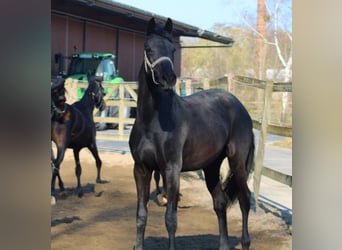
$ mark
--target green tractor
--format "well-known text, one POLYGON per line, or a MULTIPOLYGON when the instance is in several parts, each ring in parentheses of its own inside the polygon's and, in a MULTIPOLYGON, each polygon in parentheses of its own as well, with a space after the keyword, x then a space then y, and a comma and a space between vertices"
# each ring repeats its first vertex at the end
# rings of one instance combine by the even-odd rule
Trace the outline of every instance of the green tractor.
MULTIPOLYGON (((104 84, 118 84, 124 81, 124 79, 118 75, 118 71, 116 69, 114 61, 115 57, 112 53, 77 52, 72 54, 70 58, 71 60, 68 69, 67 74, 62 76, 67 79, 70 78, 76 80, 87 82, 87 73, 89 72, 98 76, 102 76, 104 84)), ((102 117, 118 117, 119 108, 116 106, 108 106, 105 110, 97 114, 102 117)), ((111 123, 96 123, 97 130, 104 130, 108 128, 116 128, 119 124, 111 123)), ((78 100, 82 98, 85 88, 77 87, 77 96, 78 100)), ((119 90, 117 89, 108 99, 115 100, 119 99, 119 90)), ((124 107, 124 117, 129 119, 130 115, 130 107, 124 107)), ((110 88, 104 88, 105 93, 107 94, 110 88)), ((130 98, 129 94, 125 92, 125 98, 130 98)), ((61 54, 55 56, 63 57, 61 54)), ((58 61, 63 61, 61 60, 55 60, 58 61)))

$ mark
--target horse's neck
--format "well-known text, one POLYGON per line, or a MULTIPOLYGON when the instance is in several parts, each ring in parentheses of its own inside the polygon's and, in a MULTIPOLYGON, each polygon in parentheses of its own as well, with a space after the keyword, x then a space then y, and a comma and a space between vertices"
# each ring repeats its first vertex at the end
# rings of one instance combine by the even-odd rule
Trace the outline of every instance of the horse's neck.
POLYGON ((90 114, 92 117, 92 113, 94 109, 95 105, 92 97, 91 96, 90 92, 88 92, 86 91, 84 95, 81 99, 77 104, 75 103, 77 108, 78 108, 84 113, 90 114))
POLYGON ((151 81, 153 81, 151 76, 146 74, 144 66, 142 65, 139 72, 139 76, 138 97, 137 110, 138 114, 136 115, 141 115, 144 117, 151 115, 155 112, 155 104, 157 97, 157 90, 155 84, 151 81))
POLYGON ((153 83, 152 80, 145 76, 145 74, 140 74, 139 80, 138 97, 137 114, 137 118, 141 120, 145 123, 149 123, 156 115, 160 118, 163 117, 167 120, 173 120, 172 115, 172 111, 174 107, 177 98, 173 92, 164 92, 158 88, 158 86, 153 83))

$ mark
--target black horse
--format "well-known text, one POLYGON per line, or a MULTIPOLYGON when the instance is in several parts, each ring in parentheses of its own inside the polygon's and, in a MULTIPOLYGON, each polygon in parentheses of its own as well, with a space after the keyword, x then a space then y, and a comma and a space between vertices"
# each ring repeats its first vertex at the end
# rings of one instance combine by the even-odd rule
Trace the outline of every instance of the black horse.
POLYGON ((136 221, 137 231, 135 249, 139 250, 143 249, 144 235, 147 219, 147 205, 150 193, 150 184, 152 173, 155 169, 159 171, 165 180, 167 199, 165 222, 169 237, 169 249, 175 249, 175 236, 177 225, 177 205, 180 181, 180 172, 203 169, 207 187, 213 199, 213 206, 218 218, 220 241, 220 250, 229 249, 226 210, 228 206, 238 199, 242 213, 242 246, 244 250, 249 249, 250 241, 248 230, 248 216, 250 208, 250 191, 247 185, 248 176, 253 167, 254 151, 254 137, 252 129, 252 121, 248 113, 238 99, 228 92, 220 90, 207 90, 185 97, 178 96, 173 89, 176 79, 173 67, 173 55, 175 48, 172 39, 172 22, 169 18, 164 26, 157 24, 153 18, 148 23, 147 35, 144 47, 144 61, 139 74, 139 79, 137 115, 130 137, 129 143, 134 162, 134 175, 137 191, 137 204, 136 221), (228 157, 230 168, 227 178, 221 184, 219 172, 224 157, 228 157))
POLYGON ((56 85, 59 87, 51 88, 51 140, 56 144, 57 150, 57 155, 55 159, 51 154, 51 160, 53 168, 51 186, 52 201, 53 203, 56 196, 55 189, 55 183, 56 177, 58 177, 60 190, 61 194, 65 189, 59 174, 60 165, 64 157, 65 152, 67 148, 72 148, 76 165, 75 172, 77 179, 77 193, 80 198, 83 194, 80 181, 81 171, 81 167, 79 157, 79 153, 82 148, 87 147, 91 152, 95 158, 97 170, 97 175, 96 182, 101 183, 100 171, 102 163, 99 157, 96 142, 96 131, 93 119, 93 111, 95 107, 102 111, 106 106, 103 98, 105 94, 101 83, 102 79, 101 78, 88 75, 88 86, 81 100, 76 102, 71 105, 65 103, 65 97, 64 80, 57 80, 56 85))

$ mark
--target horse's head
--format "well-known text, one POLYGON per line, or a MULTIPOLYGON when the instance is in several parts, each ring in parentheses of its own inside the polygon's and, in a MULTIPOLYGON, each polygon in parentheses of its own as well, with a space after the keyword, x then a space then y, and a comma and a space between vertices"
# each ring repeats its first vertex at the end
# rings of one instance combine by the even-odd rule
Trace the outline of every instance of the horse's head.
POLYGON ((52 111, 59 113, 63 113, 65 110, 65 101, 66 103, 65 92, 64 79, 60 78, 61 79, 57 79, 51 83, 51 105, 52 111))
POLYGON ((106 108, 106 104, 103 98, 105 96, 104 89, 102 85, 102 81, 103 81, 102 77, 97 76, 93 76, 89 74, 88 73, 88 78, 89 86, 88 88, 93 99, 95 104, 95 107, 102 111, 106 108))
POLYGON ((172 29, 173 25, 171 20, 172 19, 168 18, 164 26, 155 23, 154 17, 148 22, 147 37, 144 46, 144 65, 146 74, 150 74, 154 83, 160 87, 165 90, 170 90, 175 85, 176 81, 176 75, 174 71, 173 63, 175 47, 172 41, 172 29))

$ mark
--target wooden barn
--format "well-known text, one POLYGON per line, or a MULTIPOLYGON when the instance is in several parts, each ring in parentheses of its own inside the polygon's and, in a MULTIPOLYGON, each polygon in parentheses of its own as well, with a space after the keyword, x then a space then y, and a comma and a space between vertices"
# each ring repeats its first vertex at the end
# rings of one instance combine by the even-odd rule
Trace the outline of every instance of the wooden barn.
MULTIPOLYGON (((69 57, 73 52, 107 52, 116 54, 116 65, 120 75, 127 81, 136 81, 139 68, 143 59, 143 45, 147 24, 151 17, 155 17, 157 22, 163 22, 168 18, 161 16, 126 5, 108 0, 51 0, 51 77, 57 76, 59 70, 58 65, 55 60, 55 55, 59 53, 69 57)), ((174 20, 174 40, 180 47, 180 36, 198 37, 228 45, 232 45, 234 41, 230 38, 221 36, 212 32, 200 29, 196 27, 174 20)), ((180 76, 181 62, 181 52, 179 48, 175 55, 175 60, 174 64, 177 76, 180 76)), ((64 61, 64 70, 67 69, 68 60, 64 61)))

